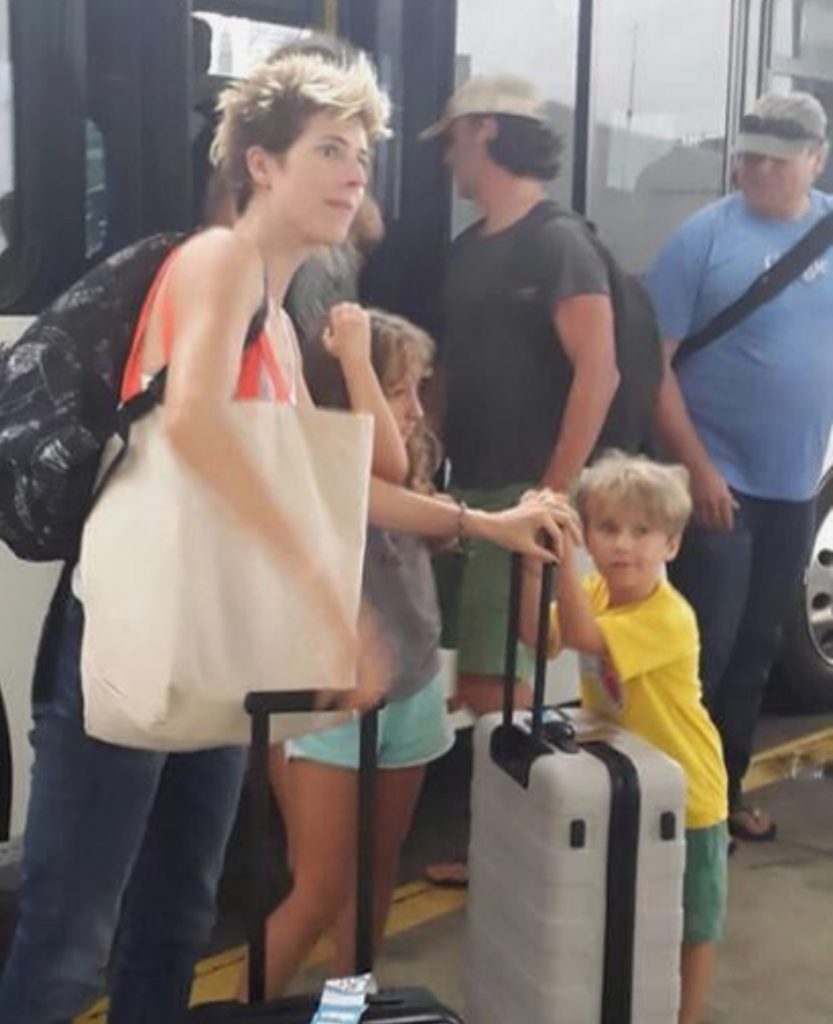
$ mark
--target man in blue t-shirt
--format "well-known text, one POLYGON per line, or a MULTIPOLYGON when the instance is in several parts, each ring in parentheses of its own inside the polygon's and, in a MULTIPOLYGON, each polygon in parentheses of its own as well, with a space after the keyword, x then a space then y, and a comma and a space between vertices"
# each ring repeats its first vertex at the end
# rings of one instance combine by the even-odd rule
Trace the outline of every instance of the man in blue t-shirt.
MULTIPOLYGON (((775 822, 741 802, 741 782, 747 769, 761 696, 777 649, 788 604, 806 558, 813 527, 813 503, 833 420, 833 251, 826 252, 780 294, 732 330, 682 363, 677 374, 667 372, 660 396, 658 422, 664 445, 689 468, 696 516, 671 575, 696 610, 702 635, 701 669, 707 702, 722 736, 729 775, 730 827, 737 837, 759 840, 775 838, 775 822)), ((833 205, 833 198, 812 189, 827 160, 827 118, 821 105, 810 94, 764 95, 743 122, 736 146, 738 190, 692 216, 662 249, 646 280, 670 350, 740 296, 754 279, 796 243, 833 205)))

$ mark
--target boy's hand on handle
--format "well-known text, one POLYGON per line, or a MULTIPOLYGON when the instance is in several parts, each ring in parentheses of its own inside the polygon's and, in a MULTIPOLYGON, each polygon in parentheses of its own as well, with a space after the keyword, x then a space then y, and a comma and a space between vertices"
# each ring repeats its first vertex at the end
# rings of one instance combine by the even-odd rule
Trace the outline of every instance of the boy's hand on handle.
POLYGON ((323 334, 323 343, 328 353, 341 362, 350 361, 370 361, 371 343, 370 320, 368 313, 356 303, 340 303, 329 311, 328 324, 323 334))

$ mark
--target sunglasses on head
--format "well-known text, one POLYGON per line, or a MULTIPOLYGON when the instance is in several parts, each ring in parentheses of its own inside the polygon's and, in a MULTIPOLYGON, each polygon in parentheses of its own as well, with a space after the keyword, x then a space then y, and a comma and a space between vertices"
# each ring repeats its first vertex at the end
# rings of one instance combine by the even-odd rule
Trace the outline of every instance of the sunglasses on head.
POLYGON ((758 115, 750 114, 742 118, 740 124, 741 132, 748 134, 770 135, 788 141, 821 141, 821 137, 791 119, 762 117, 758 115))

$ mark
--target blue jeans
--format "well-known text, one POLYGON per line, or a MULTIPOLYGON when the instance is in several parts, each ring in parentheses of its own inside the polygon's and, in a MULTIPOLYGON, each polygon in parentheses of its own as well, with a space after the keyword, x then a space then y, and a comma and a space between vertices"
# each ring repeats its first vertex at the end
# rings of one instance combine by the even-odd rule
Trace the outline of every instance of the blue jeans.
POLYGON ((779 647, 785 618, 808 555, 813 530, 814 501, 794 502, 758 499, 735 492, 739 506, 732 531, 718 533, 692 523, 686 532, 680 554, 670 568, 671 581, 685 596, 696 611, 701 637, 701 671, 705 700, 722 738, 728 774, 730 811, 740 805, 742 780, 748 768, 762 696, 779 647))
POLYGON ((242 748, 223 748, 173 755, 123 748, 90 739, 83 730, 79 661, 83 616, 81 606, 72 598, 58 623, 49 663, 52 676, 48 699, 35 698, 32 740, 35 756, 24 844, 20 918, 0 986, 0 1024, 64 1024, 86 1009, 105 986, 105 971, 112 966, 110 1024, 174 1024, 185 1019, 194 966, 211 933, 215 917, 215 893, 239 796, 245 760, 242 748))

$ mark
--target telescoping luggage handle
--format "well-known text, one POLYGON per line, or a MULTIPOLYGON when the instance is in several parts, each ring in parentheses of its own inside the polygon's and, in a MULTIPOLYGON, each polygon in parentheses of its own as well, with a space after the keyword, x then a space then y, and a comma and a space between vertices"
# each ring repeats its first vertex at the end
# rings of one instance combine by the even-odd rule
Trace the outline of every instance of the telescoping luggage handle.
MULTIPOLYGON (((250 860, 252 873, 248 919, 249 953, 248 974, 250 1002, 262 1002, 265 996, 266 920, 269 908, 269 882, 273 857, 266 832, 271 806, 269 775, 269 720, 271 715, 314 711, 318 693, 308 691, 253 692, 246 695, 245 708, 251 719, 251 738, 249 832, 250 860)), ((373 959, 372 889, 373 833, 373 798, 378 728, 378 708, 362 715, 361 724, 358 813, 356 956, 356 974, 371 972, 373 959)))
POLYGON ((529 730, 518 727, 514 722, 515 694, 523 570, 522 556, 515 554, 511 557, 509 603, 504 678, 503 721, 492 735, 491 752, 493 759, 522 786, 528 787, 531 766, 538 757, 551 754, 554 746, 567 753, 578 753, 574 726, 565 718, 557 716, 555 720, 545 723, 546 678, 550 627, 550 612, 554 589, 555 568, 552 563, 546 563, 542 568, 538 613, 538 629, 536 641, 533 702, 529 730))

